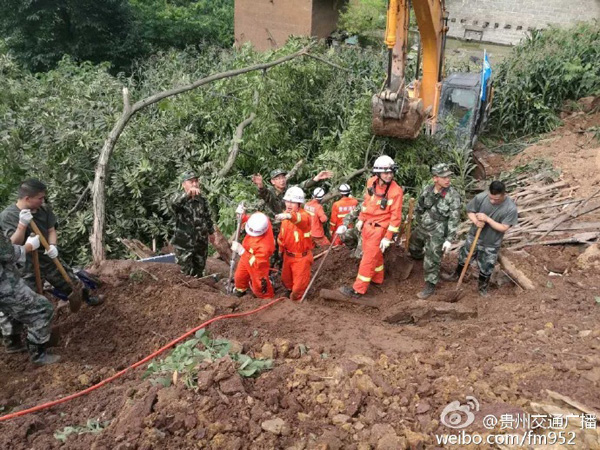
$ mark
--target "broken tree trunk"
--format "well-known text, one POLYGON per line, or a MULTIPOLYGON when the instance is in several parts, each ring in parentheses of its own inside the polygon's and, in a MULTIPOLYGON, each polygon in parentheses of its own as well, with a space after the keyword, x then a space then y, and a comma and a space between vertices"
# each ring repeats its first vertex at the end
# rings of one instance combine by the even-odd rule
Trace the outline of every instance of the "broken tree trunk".
POLYGON ((418 323, 435 319, 442 319, 463 320, 477 317, 477 310, 462 304, 452 303, 447 303, 424 300, 418 300, 414 302, 412 301, 400 305, 399 309, 385 318, 385 322, 397 324, 409 324, 418 323))
POLYGON ((123 88, 123 111, 104 143, 97 162, 92 190, 94 219, 93 228, 90 240, 94 265, 99 265, 105 258, 104 237, 106 200, 105 195, 105 186, 110 158, 118 140, 129 121, 135 114, 146 107, 159 102, 164 99, 198 88, 218 80, 234 77, 246 73, 259 70, 265 71, 269 68, 285 63, 306 54, 310 49, 310 45, 296 52, 268 63, 264 63, 219 73, 197 80, 189 84, 154 94, 131 105, 128 89, 123 88))
POLYGON ((509 276, 514 281, 521 287, 526 290, 531 290, 535 289, 535 285, 506 255, 501 253, 498 258, 498 260, 503 269, 509 276))

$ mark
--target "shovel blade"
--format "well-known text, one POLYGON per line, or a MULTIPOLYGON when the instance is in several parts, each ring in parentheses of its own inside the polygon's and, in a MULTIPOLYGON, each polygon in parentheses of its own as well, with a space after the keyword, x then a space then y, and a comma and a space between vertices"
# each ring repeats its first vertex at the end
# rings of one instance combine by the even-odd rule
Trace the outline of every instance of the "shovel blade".
POLYGON ((81 309, 82 303, 82 293, 83 287, 81 283, 77 283, 72 286, 72 293, 68 296, 69 307, 70 311, 76 313, 81 309))
POLYGON ((451 292, 445 299, 446 302, 451 303, 455 303, 459 301, 462 297, 464 293, 463 289, 459 288, 454 291, 451 292))

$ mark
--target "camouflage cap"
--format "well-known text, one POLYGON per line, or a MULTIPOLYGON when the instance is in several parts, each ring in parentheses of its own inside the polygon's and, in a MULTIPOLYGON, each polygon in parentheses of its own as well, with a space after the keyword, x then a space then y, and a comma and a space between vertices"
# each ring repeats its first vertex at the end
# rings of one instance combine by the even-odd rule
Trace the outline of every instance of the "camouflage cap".
POLYGON ((272 179, 280 175, 286 175, 288 172, 285 170, 278 168, 279 169, 275 169, 270 172, 270 179, 272 179))
POLYGON ((450 168, 449 164, 443 163, 439 163, 432 167, 431 173, 435 176, 443 177, 447 177, 453 175, 453 173, 450 168))
POLYGON ((198 179, 198 177, 194 170, 185 170, 180 176, 180 182, 182 183, 188 180, 193 179, 198 179))

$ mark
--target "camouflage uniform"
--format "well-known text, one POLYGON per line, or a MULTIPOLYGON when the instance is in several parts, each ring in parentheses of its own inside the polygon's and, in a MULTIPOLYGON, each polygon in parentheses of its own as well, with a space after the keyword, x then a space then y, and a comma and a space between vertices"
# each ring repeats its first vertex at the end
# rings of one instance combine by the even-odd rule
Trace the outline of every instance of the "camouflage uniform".
MULTIPOLYGON (((197 195, 193 198, 189 197, 185 192, 176 195, 172 202, 171 207, 175 217, 176 226, 174 235, 171 241, 176 255, 177 263, 181 266, 183 273, 193 276, 202 277, 208 255, 209 235, 214 234, 214 227, 208 203, 204 197, 197 195)), ((186 172, 182 178, 183 182, 191 178, 197 178, 193 172, 186 172)))
MULTIPOLYGON (((479 273, 486 278, 491 276, 499 254, 500 247, 490 247, 477 245, 475 253, 473 257, 476 258, 479 269, 479 273)), ((463 245, 459 251, 458 264, 460 267, 464 267, 465 262, 474 239, 474 235, 468 234, 463 245)))
POLYGON ((350 228, 357 220, 362 208, 362 202, 358 202, 360 203, 349 213, 343 218, 343 225, 347 227, 347 231, 339 237, 342 242, 351 249, 353 249, 352 256, 357 259, 362 259, 362 243, 361 232, 355 228, 350 228))
MULTIPOLYGON (((460 218, 461 201, 459 193, 451 186, 436 193, 433 185, 429 185, 422 192, 415 209, 415 218, 418 225, 410 237, 409 250, 412 257, 416 259, 424 259, 423 265, 426 282, 436 285, 439 280, 440 267, 443 254, 442 248, 444 241, 451 241, 455 240, 460 218)), ((447 173, 443 169, 449 170, 445 164, 438 164, 433 171, 435 175, 447 173)))
POLYGON ((43 296, 36 293, 26 285, 20 276, 15 265, 16 262, 24 262, 25 258, 24 247, 12 245, 8 238, 0 233, 0 313, 16 320, 4 320, 1 326, 2 336, 18 336, 21 332, 22 324, 27 325, 27 338, 29 342, 39 345, 45 344, 50 338, 50 325, 54 311, 52 304, 43 296))

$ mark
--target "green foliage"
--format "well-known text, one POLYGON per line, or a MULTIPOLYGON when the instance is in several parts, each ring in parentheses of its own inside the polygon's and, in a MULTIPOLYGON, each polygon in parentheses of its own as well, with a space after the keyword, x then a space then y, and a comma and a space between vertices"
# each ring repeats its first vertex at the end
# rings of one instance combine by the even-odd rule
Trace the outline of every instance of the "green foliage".
POLYGON ((567 29, 550 28, 542 31, 533 31, 529 37, 513 49, 512 53, 499 65, 495 75, 495 94, 490 121, 490 131, 509 138, 551 131, 561 122, 555 113, 567 99, 574 100, 600 92, 600 21, 579 24, 567 29))
POLYGON ((154 377, 153 382, 166 386, 170 386, 172 382, 172 374, 176 372, 187 388, 194 389, 197 384, 197 377, 199 366, 202 362, 213 362, 229 355, 238 365, 238 373, 244 377, 258 376, 261 372, 272 368, 273 361, 269 359, 254 359, 247 355, 239 353, 231 353, 231 343, 224 339, 212 339, 207 331, 203 328, 196 333, 194 338, 176 346, 169 356, 164 359, 151 362, 142 377, 154 377), (198 348, 199 343, 203 345, 204 351, 198 348))
MULTIPOLYGON (((386 29, 386 22, 387 2, 384 0, 350 0, 339 17, 338 27, 343 30, 352 35, 357 35, 365 39, 373 39, 374 33, 378 30, 386 29)), ((383 42, 383 37, 379 35, 378 41, 383 42)))
MULTIPOLYGON (((385 54, 355 48, 336 48, 316 47, 312 52, 348 70, 343 71, 313 59, 300 58, 265 72, 254 72, 209 84, 204 88, 166 99, 139 112, 126 127, 111 158, 106 187, 106 249, 109 258, 127 257, 127 251, 118 238, 138 239, 148 244, 155 237, 160 247, 168 241, 173 229, 169 201, 178 189, 177 177, 182 170, 192 167, 197 171, 219 227, 227 234, 235 227, 235 205, 243 199, 254 208, 262 208, 250 179, 253 172, 265 174, 277 167, 291 168, 300 159, 307 161, 293 181, 303 181, 325 167, 334 170, 335 178, 323 184, 329 190, 338 187, 343 178, 385 153, 395 158, 399 166, 398 180, 403 185, 418 190, 430 177, 430 165, 448 160, 450 148, 445 138, 421 136, 413 142, 377 137, 371 142, 371 95, 380 87, 385 75, 385 54), (232 171, 225 177, 216 176, 227 158, 234 129, 254 111, 257 119, 244 130, 239 154, 232 171)), ((224 50, 218 47, 162 52, 135 67, 131 78, 111 76, 106 65, 79 64, 65 57, 54 70, 35 76, 23 70, 7 55, 0 56, 0 208, 15 200, 16 187, 25 177, 36 176, 49 185, 49 201, 60 219, 59 240, 62 255, 71 263, 86 264, 90 257, 89 234, 93 221, 90 195, 85 196, 81 207, 66 217, 93 178, 99 151, 122 110, 121 89, 127 86, 134 101, 215 73, 272 60, 301 48, 307 42, 291 40, 283 49, 260 54, 245 46, 236 50, 224 50)), ((362 192, 366 175, 350 180, 355 193, 362 192)))
POLYGON ((99 434, 109 425, 111 421, 107 421, 101 422, 97 419, 88 419, 86 425, 82 426, 69 426, 65 427, 61 430, 57 430, 54 434, 54 438, 64 443, 66 442, 68 437, 72 434, 78 434, 78 435, 90 433, 93 434, 99 434))
POLYGON ((77 60, 98 63, 109 60, 118 68, 128 66, 131 58, 140 54, 140 43, 137 37, 132 10, 127 0, 56 0, 48 2, 15 0, 0 0, 0 34, 7 39, 7 44, 22 64, 34 71, 43 71, 55 66, 66 55, 70 55, 77 60))
POLYGON ((143 42, 151 45, 153 49, 166 49, 173 47, 182 49, 189 45, 210 44, 215 44, 227 47, 233 45, 234 35, 233 25, 234 21, 234 0, 129 0, 134 9, 140 34, 143 42))

